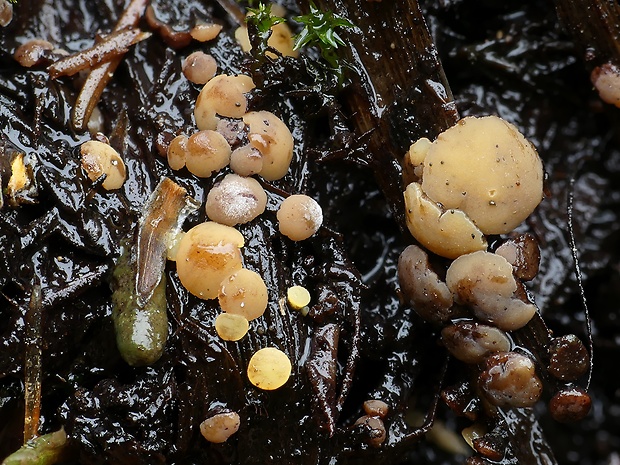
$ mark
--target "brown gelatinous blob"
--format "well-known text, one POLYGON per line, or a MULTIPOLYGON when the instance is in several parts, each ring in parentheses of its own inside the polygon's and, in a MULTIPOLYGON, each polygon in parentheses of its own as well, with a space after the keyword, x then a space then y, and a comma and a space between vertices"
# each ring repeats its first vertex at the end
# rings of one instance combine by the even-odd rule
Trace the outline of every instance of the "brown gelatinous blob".
POLYGON ((171 169, 175 170, 179 170, 185 167, 187 154, 187 148, 188 136, 182 134, 175 137, 170 143, 167 150, 167 157, 168 163, 171 169))
POLYGON ((176 256, 177 270, 180 281, 189 292, 202 299, 212 299, 217 297, 222 281, 236 271, 242 268, 242 261, 240 249, 244 244, 243 236, 236 229, 213 222, 204 222, 190 229, 181 239, 176 256))
POLYGON ((279 226, 279 231, 293 241, 299 241, 307 239, 316 233, 322 224, 323 218, 322 210, 320 206, 315 200, 308 196, 300 194, 290 196, 283 201, 278 210, 277 215, 279 226))
POLYGON ((5 27, 12 21, 13 15, 13 5, 7 0, 0 0, 0 26, 5 27))
POLYGON ((288 171, 292 159, 294 142, 291 132, 281 119, 272 113, 267 111, 254 111, 248 113, 243 116, 243 120, 249 127, 248 139, 251 145, 257 149, 263 155, 263 165, 259 174, 265 179, 271 181, 279 179, 285 176, 288 171))
POLYGON ((467 322, 458 322, 444 328, 441 333, 442 337, 441 339, 443 344, 454 357, 466 363, 475 364, 482 363, 489 355, 500 352, 508 352, 511 348, 511 344, 510 340, 504 331, 494 327, 477 323, 467 322))
POLYGON ((191 135, 186 144, 186 158, 185 163, 188 170, 193 174, 199 177, 204 178, 211 176, 213 172, 218 171, 227 166, 230 160, 231 149, 225 138, 220 134, 212 130, 202 130, 191 135))
POLYGON ((375 399, 371 399, 364 402, 363 404, 363 408, 365 412, 368 416, 373 416, 381 418, 385 418, 389 411, 389 406, 384 402, 380 400, 375 399))
POLYGON ((518 289, 517 283, 513 275, 513 268, 504 257, 486 251, 478 251, 473 253, 460 256, 449 267, 446 277, 446 284, 455 296, 456 301, 471 306, 477 318, 493 324, 502 330, 516 330, 527 324, 537 311, 534 304, 524 302, 514 294, 518 289))
POLYGON ((604 102, 620 107, 620 68, 614 64, 610 63, 606 63, 593 69, 590 77, 591 81, 598 93, 600 97, 604 102))
POLYGON ((267 307, 268 301, 268 293, 266 285, 262 277, 257 273, 246 268, 242 268, 232 274, 222 281, 218 296, 218 300, 221 308, 225 312, 236 315, 240 315, 249 321, 256 319, 263 315, 267 307))
POLYGON ((515 352, 508 352, 490 356, 486 361, 484 371, 479 375, 478 383, 481 390, 485 393, 488 400, 494 405, 502 407, 532 407, 538 400, 542 392, 542 384, 535 372, 535 366, 530 358, 515 352))
POLYGON ((204 85, 214 77, 217 71, 217 63, 214 57, 201 51, 196 51, 187 56, 187 57, 184 61, 182 70, 185 77, 192 83, 197 84, 204 85))
POLYGON ((438 323, 446 322, 452 314, 453 299, 452 294, 446 285, 430 267, 426 252, 416 245, 410 245, 401 253, 398 263, 398 277, 403 295, 416 312, 425 320, 438 323))
POLYGON ((355 422, 355 426, 363 425, 364 428, 367 432, 366 442, 373 447, 380 447, 386 439, 386 429, 382 419, 376 416, 370 416, 366 415, 361 417, 355 422))
POLYGON ((159 20, 152 5, 150 5, 146 8, 145 17, 147 22, 152 29, 156 31, 169 46, 175 49, 179 49, 191 44, 192 38, 190 31, 176 31, 173 29, 166 23, 159 20))
POLYGON ((229 438, 238 431, 241 423, 239 415, 235 412, 221 412, 209 417, 200 424, 200 431, 203 437, 208 441, 212 443, 218 444, 226 442, 229 438))
POLYGON ((221 74, 208 81, 200 92, 195 105, 194 114, 198 128, 202 130, 213 130, 217 129, 218 119, 217 115, 234 118, 241 118, 247 112, 247 101, 245 94, 252 90, 255 86, 252 80, 249 76, 243 75, 232 76, 221 74))
POLYGON ((591 398, 586 391, 578 387, 572 387, 557 392, 549 402, 549 410, 553 418, 560 423, 570 423, 579 421, 586 417, 590 411, 591 407, 591 398))
POLYGON ((250 176, 261 172, 263 165, 263 158, 260 152, 254 147, 248 144, 237 148, 231 153, 230 168, 236 173, 241 176, 250 176))
POLYGON ((589 370, 589 353, 582 341, 576 335, 571 334, 558 337, 553 339, 549 351, 550 358, 548 370, 550 374, 559 379, 565 381, 573 381, 584 375, 589 370))
POLYGON ((540 250, 537 242, 535 238, 532 234, 527 233, 525 234, 520 234, 513 238, 510 238, 496 249, 495 253, 504 257, 513 267, 515 276, 524 281, 532 280, 538 273, 540 261, 540 250))
POLYGON ((252 178, 242 177, 236 174, 228 174, 208 192, 206 203, 206 212, 208 217, 213 221, 230 226, 246 223, 254 219, 264 212, 267 201, 267 196, 263 188, 258 181, 252 178))
POLYGON ((14 58, 20 65, 28 68, 37 65, 41 60, 45 53, 54 49, 54 47, 49 41, 38 39, 33 39, 19 46, 14 54, 14 58))

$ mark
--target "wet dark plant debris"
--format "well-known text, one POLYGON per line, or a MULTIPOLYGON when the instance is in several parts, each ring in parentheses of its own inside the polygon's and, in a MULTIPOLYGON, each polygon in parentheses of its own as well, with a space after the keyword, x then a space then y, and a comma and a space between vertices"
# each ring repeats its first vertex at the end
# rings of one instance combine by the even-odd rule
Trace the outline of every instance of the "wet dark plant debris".
MULTIPOLYGON (((92 183, 80 166, 79 146, 92 136, 72 130, 72 111, 83 77, 50 79, 45 68, 57 50, 27 69, 13 59, 16 48, 37 37, 73 54, 92 45, 97 35, 112 30, 127 1, 19 0, 11 22, 0 35, 0 459, 20 448, 23 438, 25 353, 28 345, 26 317, 34 287, 41 286, 42 394, 39 434, 65 429, 69 438, 67 463, 162 464, 294 463, 479 464, 500 463, 608 465, 620 462, 620 380, 616 366, 620 350, 620 162, 618 109, 602 103, 590 83, 585 40, 560 23, 551 2, 447 0, 422 2, 421 7, 432 40, 411 65, 427 76, 445 73, 445 85, 404 87, 383 81, 375 88, 391 90, 391 106, 369 118, 360 102, 373 90, 360 81, 410 62, 381 64, 382 55, 394 57, 392 36, 407 37, 408 29, 363 28, 388 1, 322 0, 359 27, 341 34, 347 42, 373 50, 355 57, 343 46, 347 87, 341 92, 311 49, 300 59, 257 59, 243 53, 234 40, 235 15, 248 5, 232 1, 151 1, 151 16, 168 28, 153 29, 143 17, 138 26, 154 35, 129 49, 99 100, 103 132, 124 158, 128 177, 121 190, 107 191, 92 183), (535 361, 546 391, 535 408, 485 412, 469 369, 447 355, 438 342, 439 332, 402 303, 396 273, 399 253, 412 241, 402 228, 402 186, 397 162, 410 142, 423 135, 436 135, 455 115, 497 114, 516 125, 537 147, 547 172, 545 200, 518 231, 532 233, 541 248, 540 272, 526 287, 543 316, 513 336, 517 345, 535 361), (179 131, 194 131, 193 106, 200 88, 184 79, 181 60, 195 50, 207 51, 218 61, 218 72, 252 74, 258 86, 249 99, 252 108, 276 112, 292 130, 296 147, 290 171, 282 180, 267 183, 267 213, 238 228, 245 238, 244 264, 262 275, 271 293, 267 310, 239 343, 222 342, 213 328, 218 302, 198 300, 180 285, 173 261, 166 265, 169 336, 163 357, 151 367, 132 368, 121 359, 115 343, 109 280, 123 240, 135 234, 143 206, 161 177, 168 176, 203 204, 209 190, 227 171, 200 180, 185 170, 172 171, 160 153, 179 131), (283 196, 306 192, 323 206, 325 226, 310 240, 294 243, 279 234, 275 212, 283 196), (253 351, 271 345, 285 351, 293 363, 292 379, 276 392, 259 391, 248 382, 244 369, 253 351), (586 388, 588 341, 581 291, 570 246, 573 229, 581 281, 590 311, 594 349, 590 413, 582 421, 563 423, 573 417, 562 402, 586 388), (199 433, 200 422, 225 408, 241 416, 240 430, 224 444, 209 444, 199 433), (369 445, 379 430, 355 423, 370 398, 388 403, 385 440, 379 448, 369 445), (459 436, 477 417, 488 432, 470 447, 419 428, 428 419, 459 436), (307 317, 280 306, 278 300, 291 285, 303 283, 314 299, 307 317), (221 34, 212 42, 170 39, 170 35, 210 21, 224 25, 221 34), (7 189, 13 159, 23 153, 29 185, 14 196, 7 189), (367 130, 364 125, 375 118, 381 124, 367 130), (371 57, 381 65, 362 69, 371 57)), ((308 2, 285 1, 288 19, 308 11, 308 2)), ((185 230, 205 220, 203 208, 186 219, 185 230)), ((399 9, 417 8, 415 1, 393 0, 399 9)))

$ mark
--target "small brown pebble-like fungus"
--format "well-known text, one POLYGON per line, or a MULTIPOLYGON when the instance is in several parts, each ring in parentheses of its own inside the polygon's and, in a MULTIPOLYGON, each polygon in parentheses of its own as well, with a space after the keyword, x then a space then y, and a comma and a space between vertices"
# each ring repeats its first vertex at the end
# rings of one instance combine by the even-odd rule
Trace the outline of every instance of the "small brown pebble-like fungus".
POLYGON ((33 39, 19 46, 14 53, 15 60, 22 66, 29 68, 38 64, 46 52, 52 51, 54 47, 51 43, 45 40, 37 39, 33 39))
POLYGON ((212 299, 217 297, 222 281, 236 271, 242 268, 242 261, 240 249, 244 244, 243 236, 236 229, 213 222, 206 222, 193 227, 184 235, 179 244, 176 256, 177 270, 180 281, 189 292, 202 299, 212 299))
POLYGON ((167 160, 169 165, 172 170, 179 170, 185 167, 187 155, 187 148, 188 136, 182 134, 175 137, 170 143, 167 150, 167 160))
POLYGON ((593 69, 591 75, 591 81, 598 93, 600 97, 604 102, 620 107, 620 68, 614 64, 610 63, 606 63, 593 69))
POLYGON ((548 370, 550 374, 559 379, 565 381, 573 381, 581 377, 588 371, 590 360, 588 351, 583 343, 578 337, 573 334, 558 337, 553 339, 550 345, 549 352, 549 365, 548 370))
POLYGON ((371 399, 364 402, 363 404, 363 408, 365 412, 368 416, 373 416, 381 418, 385 418, 389 411, 389 406, 384 402, 380 400, 375 399, 371 399))
POLYGON ((258 388, 265 390, 274 390, 279 388, 287 382, 291 374, 292 366, 288 356, 277 348, 269 347, 258 350, 251 358, 248 364, 247 373, 250 382, 258 388))
POLYGON ((209 442, 218 444, 226 442, 228 438, 237 432, 241 423, 239 415, 235 412, 221 412, 209 417, 200 424, 200 431, 203 437, 209 442))
POLYGON ((510 238, 496 249, 495 253, 504 257, 513 267, 515 276, 524 281, 532 280, 536 276, 538 272, 540 260, 540 250, 537 242, 532 234, 527 233, 525 234, 520 234, 513 238, 510 238))
POLYGON ((299 241, 307 239, 317 232, 321 225, 323 220, 322 210, 319 204, 309 196, 299 194, 290 196, 283 201, 277 212, 277 217, 279 224, 279 229, 282 234, 294 241, 299 241))
POLYGON ((561 423, 570 423, 582 420, 589 412, 591 408, 591 399, 586 391, 578 387, 564 389, 556 393, 549 402, 549 410, 553 419, 561 423))
POLYGON ((504 257, 488 252, 478 251, 473 253, 461 256, 454 260, 447 271, 446 284, 455 296, 457 302, 468 305, 473 309, 475 315, 482 320, 491 323, 504 330, 516 330, 527 324, 537 311, 534 304, 525 302, 514 296, 517 289, 517 283, 513 275, 513 268, 504 257))
POLYGON ((263 165, 263 159, 261 153, 254 147, 249 144, 237 148, 232 152, 230 160, 230 168, 237 174, 241 176, 250 176, 261 172, 263 165))
POLYGON ((507 335, 501 330, 492 326, 469 322, 458 322, 444 328, 441 332, 443 344, 450 353, 456 358, 466 363, 475 364, 482 363, 489 355, 500 352, 508 352, 511 348, 511 342, 507 335))
POLYGON ((272 113, 267 111, 254 111, 248 113, 243 116, 243 120, 249 128, 248 138, 251 145, 257 149, 263 155, 263 165, 259 174, 265 179, 271 181, 282 178, 288 171, 292 159, 293 151, 293 138, 290 131, 283 121, 272 113))
POLYGON ((252 90, 255 86, 252 80, 249 76, 243 75, 231 76, 223 74, 215 77, 205 84, 198 97, 196 103, 194 113, 197 125, 200 130, 215 130, 217 127, 218 119, 217 115, 234 118, 241 118, 247 112, 247 101, 245 94, 252 90))
POLYGON ((106 177, 101 186, 107 190, 112 190, 119 189, 123 184, 126 178, 126 170, 125 165, 118 152, 109 145, 99 141, 91 140, 82 144, 80 149, 82 166, 91 181, 95 181, 105 175, 106 177))
POLYGON ((373 447, 380 447, 386 439, 386 429, 382 419, 377 416, 370 416, 366 415, 361 417, 355 422, 355 426, 363 425, 364 428, 368 431, 368 435, 366 440, 369 445, 373 447))
POLYGON ((243 338, 247 333, 249 329, 249 322, 244 316, 230 313, 221 313, 216 317, 215 324, 215 328, 217 333, 220 338, 226 341, 237 341, 243 338))
POLYGON ((486 394, 487 398, 493 405, 507 407, 531 407, 537 402, 542 392, 542 384, 535 372, 535 366, 530 358, 515 352, 508 352, 490 356, 486 361, 484 370, 479 377, 478 384, 482 391, 486 394))
POLYGON ((242 268, 223 280, 219 292, 218 297, 219 303, 223 311, 232 314, 241 316, 250 321, 258 318, 263 315, 267 307, 268 301, 268 293, 266 285, 262 277, 257 273, 246 268, 242 268))
POLYGON ((223 27, 222 25, 214 23, 203 23, 195 25, 190 31, 190 34, 193 39, 201 42, 205 42, 210 41, 216 38, 221 31, 223 27))
POLYGON ((227 166, 230 160, 231 149, 225 138, 220 134, 212 130, 202 130, 191 135, 186 144, 186 158, 185 163, 188 170, 193 174, 199 177, 204 178, 211 176, 213 172, 218 171, 227 166))
POLYGON ((403 296, 419 315, 425 320, 438 323, 445 322, 452 315, 453 297, 445 282, 441 281, 435 272, 431 269, 426 252, 419 247, 411 244, 401 253, 398 263, 398 276, 403 296))
POLYGON ((249 222, 264 212, 267 201, 267 196, 263 188, 258 181, 252 178, 243 177, 236 174, 228 174, 208 192, 206 203, 206 212, 209 219, 225 225, 232 226, 249 222))
POLYGON ((7 0, 0 0, 0 26, 5 27, 12 21, 13 15, 13 7, 12 3, 7 0))
POLYGON ((214 77, 217 71, 217 62, 212 56, 201 51, 196 51, 187 56, 187 57, 184 61, 182 70, 185 77, 192 83, 197 84, 204 85, 214 77))

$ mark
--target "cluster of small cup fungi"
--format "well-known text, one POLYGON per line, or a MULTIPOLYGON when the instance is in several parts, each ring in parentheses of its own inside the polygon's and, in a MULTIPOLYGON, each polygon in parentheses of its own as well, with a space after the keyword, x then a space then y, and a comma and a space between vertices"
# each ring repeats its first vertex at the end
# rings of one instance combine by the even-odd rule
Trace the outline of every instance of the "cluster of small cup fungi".
MULTIPOLYGON (((194 113, 197 130, 191 134, 180 133, 169 142, 165 152, 171 170, 186 170, 198 178, 209 178, 229 166, 231 173, 227 174, 208 191, 205 208, 208 220, 169 239, 167 258, 176 261, 178 279, 191 294, 205 300, 217 299, 221 310, 214 323, 215 331, 223 341, 239 341, 248 333, 250 321, 261 317, 267 309, 270 293, 261 275, 243 265, 241 250, 244 245, 244 237, 234 226, 250 222, 265 212, 268 196, 263 186, 267 182, 279 180, 287 174, 293 156, 294 140, 286 124, 273 113, 266 111, 248 111, 247 93, 255 87, 251 77, 246 75, 216 75, 217 65, 212 56, 196 51, 184 61, 184 75, 195 84, 204 84, 196 101, 194 113)), ((126 177, 126 168, 119 154, 101 134, 81 146, 82 167, 93 182, 100 182, 104 190, 120 189, 126 177)), ((307 240, 318 231, 323 221, 322 209, 314 199, 301 193, 285 197, 276 213, 280 233, 294 241, 307 240)), ((289 380, 292 368, 290 358, 277 347, 265 347, 255 352, 248 362, 247 375, 252 385, 264 390, 277 390, 289 380)), ((240 419, 236 412, 223 410, 212 414, 200 426, 201 434, 212 443, 224 442, 239 429, 240 419)), ((302 286, 294 285, 287 290, 287 295, 278 298, 280 309, 285 302, 304 317, 311 301, 310 292, 302 286)), ((208 39, 215 37, 209 32, 208 39)))
MULTIPOLYGON (((512 231, 531 214, 543 198, 543 166, 535 148, 513 125, 496 116, 463 118, 454 126, 441 133, 434 142, 424 138, 412 144, 403 161, 404 178, 407 185, 404 194, 408 229, 420 245, 410 245, 401 254, 397 268, 403 296, 422 318, 441 327, 441 342, 451 354, 477 371, 477 384, 473 387, 486 407, 532 407, 541 397, 543 386, 531 354, 515 346, 510 332, 524 327, 536 314, 537 308, 528 298, 523 282, 533 279, 538 271, 540 253, 534 237, 529 234, 517 234, 512 231), (452 260, 444 273, 432 267, 427 249, 438 256, 452 260), (497 238, 490 248, 486 238, 490 236, 497 238)), ((574 421, 583 418, 590 409, 590 398, 584 390, 571 384, 587 372, 589 366, 588 351, 574 334, 553 339, 549 352, 547 372, 562 385, 549 402, 551 416, 562 422, 574 421)), ((476 428, 468 428, 463 434, 473 448, 480 433, 476 428)))

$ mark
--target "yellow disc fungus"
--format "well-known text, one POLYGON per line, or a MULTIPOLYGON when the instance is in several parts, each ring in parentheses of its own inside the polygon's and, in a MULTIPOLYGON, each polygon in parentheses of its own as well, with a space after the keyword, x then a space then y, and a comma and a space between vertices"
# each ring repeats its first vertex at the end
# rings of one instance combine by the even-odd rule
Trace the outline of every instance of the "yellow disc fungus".
POLYGON ((283 352, 276 348, 269 347, 258 350, 250 359, 247 370, 248 378, 253 385, 264 390, 274 390, 279 388, 287 382, 290 376, 292 368, 291 363, 287 355, 283 352))
POLYGON ((291 286, 287 291, 287 299, 289 304, 292 308, 296 310, 300 310, 305 307, 310 303, 311 299, 310 293, 307 289, 302 286, 291 286))
POLYGON ((215 319, 215 328, 217 333, 220 338, 226 341, 237 341, 243 338, 247 333, 249 329, 249 325, 248 321, 244 316, 228 313, 222 313, 215 319))

